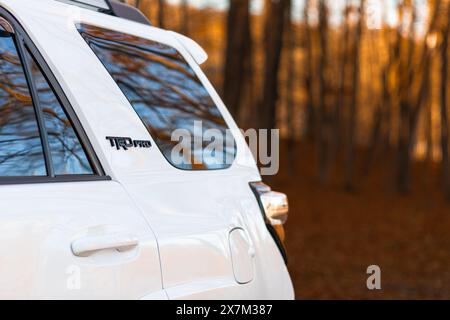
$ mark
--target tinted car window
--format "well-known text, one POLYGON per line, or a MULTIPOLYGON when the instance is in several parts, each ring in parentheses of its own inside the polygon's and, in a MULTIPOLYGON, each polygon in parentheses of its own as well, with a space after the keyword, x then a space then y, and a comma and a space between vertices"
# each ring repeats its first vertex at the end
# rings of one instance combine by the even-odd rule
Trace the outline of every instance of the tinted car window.
POLYGON ((227 125, 220 112, 203 85, 193 70, 180 54, 172 47, 148 40, 114 31, 86 25, 79 25, 79 31, 88 44, 104 65, 138 114, 167 160, 178 168, 192 170, 217 169, 224 169, 230 166, 235 157, 236 149, 232 135, 227 130, 227 125), (188 144, 190 151, 187 155, 183 154, 184 160, 181 164, 178 157, 174 159, 174 147, 181 143, 188 144), (213 140, 220 143, 221 147, 213 151, 208 147, 213 140), (210 134, 213 130, 215 134, 213 139, 210 134), (183 134, 174 136, 177 131, 183 134))
POLYGON ((33 80, 35 86, 38 93, 39 105, 42 112, 46 129, 53 166, 56 175, 80 174, 94 174, 84 150, 72 125, 55 94, 35 61, 27 49, 25 54, 31 68, 33 80))
POLYGON ((4 31, 0 31, 0 176, 43 176, 47 175, 42 145, 35 112, 23 68, 12 35, 4 31))

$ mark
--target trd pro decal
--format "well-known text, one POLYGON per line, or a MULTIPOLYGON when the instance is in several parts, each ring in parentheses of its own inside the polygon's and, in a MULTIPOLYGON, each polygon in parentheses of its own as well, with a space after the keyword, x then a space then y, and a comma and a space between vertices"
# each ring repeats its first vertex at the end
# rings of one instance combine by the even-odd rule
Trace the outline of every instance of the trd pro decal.
POLYGON ((145 140, 133 140, 132 138, 126 137, 106 137, 106 139, 110 141, 111 145, 111 147, 116 147, 117 151, 123 148, 123 150, 127 150, 130 148, 151 148, 152 144, 151 145, 151 141, 145 140))

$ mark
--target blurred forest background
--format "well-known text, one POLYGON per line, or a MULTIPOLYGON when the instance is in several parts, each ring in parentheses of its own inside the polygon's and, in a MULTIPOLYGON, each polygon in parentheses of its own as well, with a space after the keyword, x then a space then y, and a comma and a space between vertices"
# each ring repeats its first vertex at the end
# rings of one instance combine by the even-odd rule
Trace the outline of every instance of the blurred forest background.
POLYGON ((264 177, 275 189, 288 193, 291 204, 290 220, 287 226, 287 246, 290 259, 289 266, 299 298, 450 298, 450 194, 448 89, 449 83, 448 62, 450 23, 450 1, 440 0, 126 0, 129 4, 139 7, 155 25, 182 33, 194 39, 204 47, 210 58, 203 67, 241 128, 280 128, 282 137, 281 155, 281 171, 276 177, 264 177), (366 287, 366 268, 373 263, 382 268, 382 291, 369 291, 366 287))

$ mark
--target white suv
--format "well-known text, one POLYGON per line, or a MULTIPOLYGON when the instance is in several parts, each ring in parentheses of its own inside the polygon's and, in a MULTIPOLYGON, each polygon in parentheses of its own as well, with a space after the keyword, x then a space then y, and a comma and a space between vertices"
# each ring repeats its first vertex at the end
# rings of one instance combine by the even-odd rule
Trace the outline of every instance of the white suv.
POLYGON ((263 184, 249 148, 229 113, 199 66, 208 56, 194 41, 175 33, 152 27, 140 13, 118 3, 105 0, 0 0, 0 298, 61 299, 293 299, 293 287, 286 267, 283 245, 278 232, 287 215, 287 202, 284 195, 273 192, 263 184), (226 135, 223 161, 216 161, 203 143, 188 143, 192 148, 191 161, 178 161, 173 132, 181 131, 180 141, 190 135, 203 135, 211 129, 226 135))

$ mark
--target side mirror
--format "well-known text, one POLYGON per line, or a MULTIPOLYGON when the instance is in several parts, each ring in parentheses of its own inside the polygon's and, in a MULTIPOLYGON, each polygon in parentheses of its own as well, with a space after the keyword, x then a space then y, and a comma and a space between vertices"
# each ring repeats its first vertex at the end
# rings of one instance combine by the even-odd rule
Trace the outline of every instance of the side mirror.
POLYGON ((208 57, 208 55, 204 49, 195 41, 181 34, 171 31, 167 31, 170 33, 176 38, 179 42, 190 54, 194 59, 196 63, 200 65, 207 61, 208 57))

